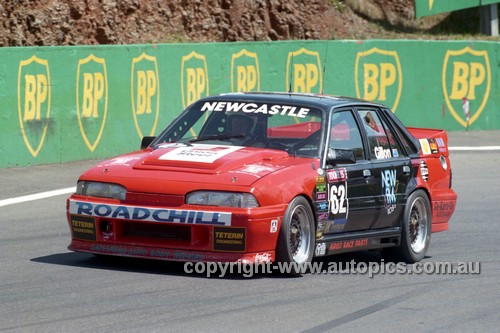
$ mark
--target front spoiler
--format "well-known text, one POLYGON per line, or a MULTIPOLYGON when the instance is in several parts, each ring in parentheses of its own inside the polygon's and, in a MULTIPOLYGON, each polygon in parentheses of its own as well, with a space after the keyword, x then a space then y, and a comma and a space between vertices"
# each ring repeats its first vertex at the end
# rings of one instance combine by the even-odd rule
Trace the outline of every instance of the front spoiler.
POLYGON ((275 260, 275 251, 266 251, 254 253, 211 252, 199 251, 190 251, 156 247, 130 245, 126 244, 112 244, 100 242, 92 242, 73 240, 67 248, 72 251, 127 257, 143 258, 159 260, 187 262, 233 262, 252 263, 271 262, 275 260))

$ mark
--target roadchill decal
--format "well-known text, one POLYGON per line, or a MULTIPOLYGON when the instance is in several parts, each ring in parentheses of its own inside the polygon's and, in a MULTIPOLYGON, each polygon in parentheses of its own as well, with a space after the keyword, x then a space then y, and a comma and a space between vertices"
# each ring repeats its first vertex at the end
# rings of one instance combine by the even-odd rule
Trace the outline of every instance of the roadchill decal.
POLYGON ((212 225, 231 226, 231 213, 219 212, 211 212, 188 210, 161 209, 138 207, 123 205, 99 204, 95 203, 70 200, 70 214, 74 214, 86 216, 92 216, 97 217, 141 221, 175 223, 212 225))
POLYGON ((240 146, 209 145, 205 144, 194 144, 191 146, 185 146, 176 148, 170 151, 159 157, 159 160, 184 161, 191 162, 212 163, 218 159, 240 149, 245 148, 240 146))
POLYGON ((278 115, 294 117, 305 118, 311 109, 305 108, 294 106, 285 105, 281 105, 271 104, 273 105, 263 104, 259 105, 255 103, 235 102, 205 102, 200 111, 233 112, 253 113, 255 114, 259 113, 273 115, 278 115))

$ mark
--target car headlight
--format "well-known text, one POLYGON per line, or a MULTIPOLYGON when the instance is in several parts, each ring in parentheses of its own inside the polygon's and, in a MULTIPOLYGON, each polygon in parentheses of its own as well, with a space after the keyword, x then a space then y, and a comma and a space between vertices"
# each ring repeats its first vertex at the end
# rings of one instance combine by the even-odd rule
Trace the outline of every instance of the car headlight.
POLYGON ((193 205, 203 205, 216 206, 229 207, 248 208, 259 207, 259 204, 255 196, 249 193, 226 192, 212 191, 194 191, 196 192, 189 193, 186 198, 186 203, 193 205))
POLYGON ((76 194, 86 196, 102 197, 107 198, 112 198, 120 200, 125 200, 126 196, 126 190, 123 186, 114 184, 98 182, 84 181, 80 181, 77 183, 76 194))

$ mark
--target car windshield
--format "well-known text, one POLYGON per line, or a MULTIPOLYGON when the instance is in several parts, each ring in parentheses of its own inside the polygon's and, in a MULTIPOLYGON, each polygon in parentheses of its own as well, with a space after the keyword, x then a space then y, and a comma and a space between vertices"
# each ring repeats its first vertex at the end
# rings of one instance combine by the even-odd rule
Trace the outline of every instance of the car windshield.
POLYGON ((322 132, 322 113, 319 109, 297 105, 268 102, 269 103, 260 103, 244 101, 218 101, 201 101, 192 105, 184 112, 156 139, 153 145, 157 147, 164 143, 180 143, 188 145, 195 143, 255 147, 284 150, 293 155, 318 158, 322 132))

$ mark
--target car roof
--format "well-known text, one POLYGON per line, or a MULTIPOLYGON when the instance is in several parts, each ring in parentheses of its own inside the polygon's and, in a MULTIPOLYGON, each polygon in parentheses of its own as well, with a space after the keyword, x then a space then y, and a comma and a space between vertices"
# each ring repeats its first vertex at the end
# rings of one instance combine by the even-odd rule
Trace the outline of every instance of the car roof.
POLYGON ((348 97, 328 95, 326 94, 298 93, 274 92, 239 92, 235 93, 224 93, 203 98, 202 101, 207 100, 234 100, 243 101, 262 102, 287 103, 305 104, 307 105, 320 107, 328 109, 345 106, 360 105, 382 107, 386 108, 386 106, 360 99, 348 97))

